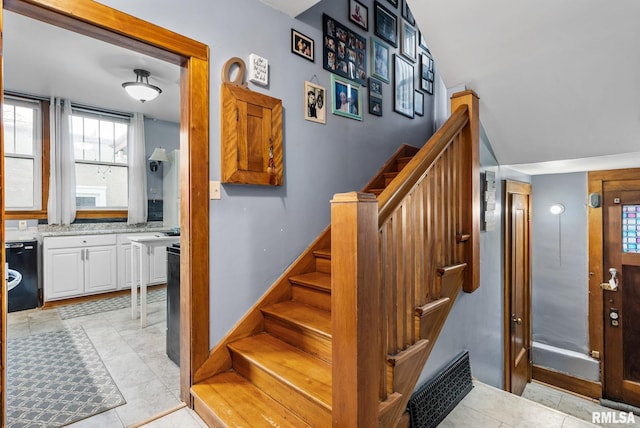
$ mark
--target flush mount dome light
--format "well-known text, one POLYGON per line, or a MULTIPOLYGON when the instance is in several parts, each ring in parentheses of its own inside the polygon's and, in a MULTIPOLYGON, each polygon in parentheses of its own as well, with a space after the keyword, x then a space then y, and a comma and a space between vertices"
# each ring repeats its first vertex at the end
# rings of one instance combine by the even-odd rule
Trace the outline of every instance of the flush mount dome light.
POLYGON ((126 82, 121 85, 131 97, 143 103, 155 99, 162 91, 159 87, 149 84, 148 79, 150 72, 142 69, 135 69, 133 70, 136 75, 136 82, 126 82))

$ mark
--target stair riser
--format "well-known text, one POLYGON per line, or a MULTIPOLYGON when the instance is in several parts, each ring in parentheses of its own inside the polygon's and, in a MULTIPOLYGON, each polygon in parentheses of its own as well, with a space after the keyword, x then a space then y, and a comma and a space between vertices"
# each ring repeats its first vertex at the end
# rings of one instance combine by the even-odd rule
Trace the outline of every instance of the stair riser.
POLYGON ((324 310, 331 311, 331 295, 323 291, 307 287, 293 284, 292 287, 292 300, 307 304, 324 310))
POLYGON ((405 158, 403 159, 398 159, 396 160, 397 170, 399 171, 403 169, 408 163, 411 159, 412 158, 405 158))
POLYGON ((313 355, 331 364, 332 351, 330 339, 309 331, 298 326, 287 323, 280 320, 271 318, 267 316, 265 319, 265 330, 270 334, 289 344, 313 355))
POLYGON ((273 398, 273 399, 293 412, 305 422, 315 427, 326 427, 331 426, 331 410, 319 403, 290 385, 284 380, 275 377, 258 366, 254 365, 240 354, 235 352, 231 349, 233 364, 234 369, 252 383, 273 398))
POLYGON ((395 177, 395 176, 393 177, 385 177, 385 187, 389 185, 393 180, 395 177))
POLYGON ((196 394, 193 397, 194 406, 194 410, 203 420, 209 427, 218 428, 225 428, 228 426, 222 422, 215 414, 210 407, 205 404, 196 394))
POLYGON ((326 273, 331 273, 331 260, 326 258, 316 257, 316 271, 326 273))

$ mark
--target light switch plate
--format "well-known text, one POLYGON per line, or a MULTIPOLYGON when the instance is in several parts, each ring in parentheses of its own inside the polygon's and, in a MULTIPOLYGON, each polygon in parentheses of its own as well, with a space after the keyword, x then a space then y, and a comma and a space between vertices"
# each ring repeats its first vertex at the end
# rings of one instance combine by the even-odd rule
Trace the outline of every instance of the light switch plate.
POLYGON ((27 220, 19 220, 18 223, 18 229, 21 231, 23 231, 27 229, 27 220))
POLYGON ((210 199, 214 200, 218 200, 221 199, 221 185, 220 181, 210 181, 210 199))

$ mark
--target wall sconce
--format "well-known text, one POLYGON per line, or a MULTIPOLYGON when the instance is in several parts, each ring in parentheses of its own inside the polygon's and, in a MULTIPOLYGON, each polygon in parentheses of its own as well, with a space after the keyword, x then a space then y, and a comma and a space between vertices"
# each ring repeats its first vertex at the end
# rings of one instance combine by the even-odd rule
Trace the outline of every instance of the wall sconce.
POLYGON ((562 214, 565 210, 565 208, 563 204, 558 204, 560 203, 556 204, 555 204, 550 207, 550 212, 554 215, 558 215, 562 214))
POLYGON ((165 149, 160 147, 156 147, 153 152, 149 158, 150 162, 150 170, 153 172, 157 171, 159 164, 164 161, 165 162, 170 160, 165 149))

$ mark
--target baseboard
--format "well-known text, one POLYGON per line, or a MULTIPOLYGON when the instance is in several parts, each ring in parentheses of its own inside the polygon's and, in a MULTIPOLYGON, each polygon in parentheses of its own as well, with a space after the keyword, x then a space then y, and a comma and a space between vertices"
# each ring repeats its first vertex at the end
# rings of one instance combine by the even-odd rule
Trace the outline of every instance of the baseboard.
POLYGON ((598 399, 602 397, 602 383, 576 377, 554 370, 534 365, 533 366, 532 375, 533 379, 577 394, 591 398, 598 399))
MULTIPOLYGON (((132 294, 130 288, 127 289, 90 295, 44 302, 41 309, 51 309, 65 305, 81 303, 126 295, 132 294)), ((147 292, 152 290, 166 288, 166 282, 161 284, 151 285, 147 286, 147 292)))

